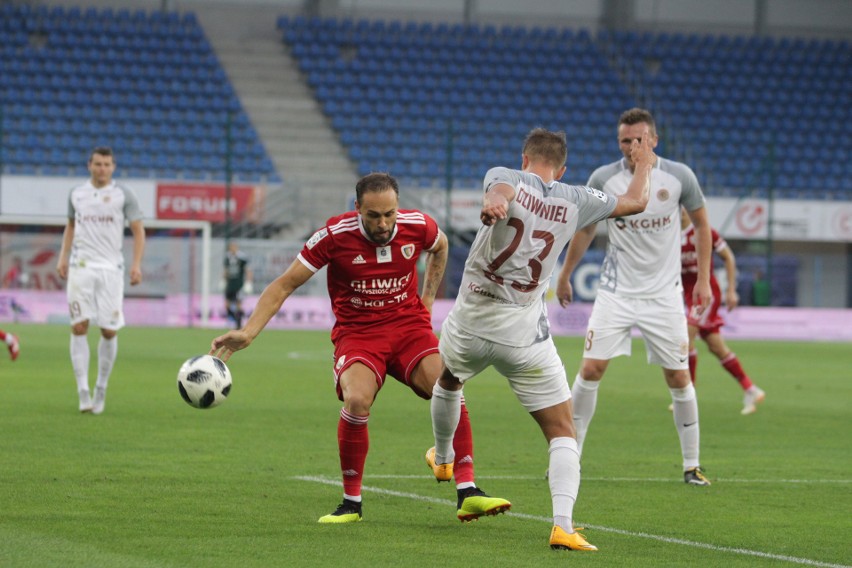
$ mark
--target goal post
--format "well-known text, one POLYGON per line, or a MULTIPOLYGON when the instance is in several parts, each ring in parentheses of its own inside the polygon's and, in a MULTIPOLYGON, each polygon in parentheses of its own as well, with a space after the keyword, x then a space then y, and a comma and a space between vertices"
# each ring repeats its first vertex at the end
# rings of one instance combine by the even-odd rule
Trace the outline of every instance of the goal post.
MULTIPOLYGON (((161 230, 185 230, 201 235, 201 252, 199 261, 200 271, 200 282, 188 285, 186 292, 191 296, 197 293, 199 299, 200 323, 202 327, 208 326, 210 311, 210 293, 212 242, 212 230, 210 221, 154 219, 142 219, 146 232, 161 230)), ((9 240, 13 240, 18 233, 6 229, 10 227, 64 227, 68 221, 66 217, 58 216, 22 215, 0 215, 0 248, 3 252, 1 277, 8 270, 12 263, 11 256, 15 255, 16 248, 10 245, 9 240)), ((61 241, 61 235, 55 236, 56 231, 52 231, 49 247, 55 247, 57 238, 61 241)), ((35 260, 30 261, 34 263, 38 261, 38 254, 35 260)), ((194 267, 190 266, 188 270, 192 271, 194 267)), ((51 272, 50 277, 56 277, 51 272)))

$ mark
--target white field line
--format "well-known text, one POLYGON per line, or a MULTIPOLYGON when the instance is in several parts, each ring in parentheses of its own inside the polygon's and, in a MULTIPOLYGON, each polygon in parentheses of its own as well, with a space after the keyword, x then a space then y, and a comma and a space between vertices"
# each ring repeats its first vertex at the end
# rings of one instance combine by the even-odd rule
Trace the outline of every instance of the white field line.
MULTIPOLYGON (((590 529, 633 537, 727 553, 731 553, 788 562, 796 564, 828 568, 852 568, 848 565, 834 564, 803 558, 767 553, 745 549, 719 546, 705 543, 657 535, 583 523, 578 523, 590 529)), ((450 500, 436 498, 410 493, 363 485, 362 489, 369 492, 432 503, 455 506, 455 502, 450 500)), ((342 487, 342 481, 322 476, 296 476, 292 479, 342 487)), ((507 511, 506 515, 523 519, 552 523, 552 518, 507 511)), ((368 476, 372 478, 406 478, 423 476, 368 476)), ((531 477, 506 477, 501 479, 536 479, 531 477)), ((614 478, 599 478, 603 480, 609 480, 614 478)))
MULTIPOLYGON (((852 483, 852 479, 752 479, 722 478, 710 477, 713 482, 756 484, 847 484, 852 483)), ((681 483, 680 477, 657 478, 607 477, 600 477, 582 476, 582 482, 624 482, 635 483, 642 482, 665 483, 681 483)), ((477 479, 489 480, 515 480, 520 481, 545 480, 544 471, 541 476, 512 476, 490 475, 476 475, 477 479)), ((397 475, 370 474, 365 475, 365 479, 418 479, 425 476, 419 474, 397 475)))

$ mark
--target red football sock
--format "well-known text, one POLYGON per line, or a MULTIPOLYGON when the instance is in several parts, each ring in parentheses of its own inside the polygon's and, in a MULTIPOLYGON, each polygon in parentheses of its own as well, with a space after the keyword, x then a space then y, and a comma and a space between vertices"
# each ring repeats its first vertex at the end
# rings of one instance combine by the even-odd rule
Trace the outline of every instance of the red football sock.
POLYGON ((453 471, 456 484, 466 482, 474 482, 473 448, 472 433, 468 412, 462 396, 461 407, 461 412, 458 424, 453 440, 453 447, 455 454, 454 467, 453 471))
POLYGON ((697 358, 697 350, 693 350, 689 352, 689 369, 691 381, 694 386, 696 382, 697 358))
POLYGON ((723 366, 740 384, 744 391, 754 385, 753 384, 748 376, 742 368, 738 359, 735 354, 732 352, 720 362, 723 366))
POLYGON ((345 494, 354 497, 360 496, 361 491, 364 467, 369 447, 369 439, 367 423, 370 415, 360 416, 350 414, 345 408, 341 410, 338 426, 338 434, 339 454, 345 494))

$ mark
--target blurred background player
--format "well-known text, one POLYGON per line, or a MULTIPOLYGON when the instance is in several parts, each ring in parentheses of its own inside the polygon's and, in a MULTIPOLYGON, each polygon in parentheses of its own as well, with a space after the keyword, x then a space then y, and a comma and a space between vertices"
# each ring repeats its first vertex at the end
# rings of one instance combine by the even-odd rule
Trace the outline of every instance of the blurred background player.
POLYGON ((124 261, 123 250, 125 223, 129 224, 134 241, 129 275, 131 285, 138 285, 142 280, 141 265, 145 243, 145 231, 137 198, 131 190, 116 184, 112 178, 116 166, 112 150, 107 147, 96 147, 89 156, 88 167, 91 177, 87 182, 72 189, 69 195, 68 222, 65 228, 56 269, 60 277, 67 280, 67 291, 71 328, 70 355, 77 384, 80 411, 98 414, 104 412, 106 388, 117 356, 117 333, 125 324, 123 310, 124 288, 124 261), (88 374, 89 370, 90 352, 87 337, 90 321, 94 321, 101 331, 98 347, 97 377, 93 399, 90 393, 88 374))
MULTIPOLYGON (((680 208, 684 206, 695 224, 698 255, 694 305, 698 311, 710 304, 710 230, 703 194, 693 171, 684 164, 656 156, 650 177, 650 200, 643 213, 607 219, 608 247, 601 269, 599 286, 588 326, 582 363, 572 388, 577 439, 581 452, 586 434, 596 407, 598 388, 611 358, 631 354, 631 330, 636 325, 644 338, 649 363, 661 366, 672 397, 675 424, 681 445, 684 481, 690 485, 706 486, 710 484, 701 471, 699 459, 699 421, 696 394, 688 373, 688 334, 683 305, 680 260, 680 208)), ((649 135, 654 149, 658 142, 654 118, 647 110, 635 108, 623 112, 618 121, 617 134, 623 159, 595 169, 587 184, 610 195, 622 195, 635 175, 636 164, 630 152, 634 143, 649 135)), ((593 224, 577 232, 570 244, 557 285, 557 297, 564 308, 573 298, 570 276, 596 234, 593 224)))
POLYGON ((229 317, 234 321, 236 329, 241 328, 244 314, 242 307, 243 294, 249 294, 253 293, 252 272, 248 265, 248 256, 240 250, 235 242, 230 242, 224 260, 224 282, 226 310, 229 317))
MULTIPOLYGON (((362 521, 362 482, 369 445, 368 420, 372 405, 388 374, 404 384, 420 397, 429 400, 441 370, 438 341, 431 324, 431 309, 445 270, 449 249, 447 239, 432 218, 416 210, 399 210, 398 181, 389 174, 375 173, 362 177, 356 184, 356 210, 332 218, 308 240, 295 261, 263 291, 245 327, 213 339, 210 352, 227 362, 234 352, 248 347, 292 293, 327 265, 327 285, 336 321, 330 335, 334 348, 334 373, 337 396, 343 403, 337 429, 341 471, 344 491, 343 501, 335 511, 318 519, 320 523, 344 523, 362 521), (427 255, 422 293, 418 296, 417 263, 422 251, 427 255)), ((463 404, 453 445, 456 454, 455 471, 459 519, 469 520, 507 510, 512 505, 504 499, 490 497, 476 487, 474 480, 472 435, 467 411, 463 404)))
POLYGON ((531 131, 524 140, 521 171, 500 167, 489 169, 484 180, 484 195, 480 218, 482 223, 466 261, 460 293, 442 328, 440 351, 446 367, 434 388, 431 405, 435 445, 426 458, 438 477, 440 469, 451 470, 454 457, 451 443, 458 420, 462 385, 491 365, 506 378, 518 399, 539 426, 548 444, 550 489, 554 516, 549 545, 554 549, 597 551, 573 526, 573 509, 580 486, 580 458, 572 416, 571 395, 564 367, 549 331, 544 296, 559 255, 578 228, 608 217, 641 213, 648 201, 648 180, 655 157, 645 134, 644 144, 632 143, 637 172, 625 194, 617 197, 587 187, 571 186, 558 182, 566 170, 567 145, 565 135, 538 128, 531 131))
POLYGON ((4 341, 6 344, 12 361, 15 361, 18 357, 20 349, 19 345, 19 341, 17 337, 11 333, 0 330, 0 340, 4 341))
POLYGON ((22 257, 18 256, 14 256, 12 266, 8 269, 4 275, 2 284, 3 288, 12 289, 23 289, 28 287, 29 280, 29 276, 24 269, 22 257))
MULTIPOLYGON (((681 247, 682 277, 687 314, 689 341, 689 370, 692 383, 696 383, 697 353, 695 338, 697 334, 706 342, 709 350, 714 354, 725 369, 737 380, 744 391, 743 415, 755 413, 758 404, 764 400, 765 392, 753 384, 743 369, 736 355, 727 346, 720 332, 725 320, 717 313, 722 303, 722 293, 718 282, 712 270, 712 256, 711 261, 710 281, 712 296, 711 305, 698 315, 693 309, 693 291, 697 277, 697 256, 695 244, 695 229, 685 211, 681 211, 682 236, 681 247)), ((739 297, 736 290, 736 265, 735 256, 725 240, 711 227, 712 248, 722 259, 725 265, 727 285, 725 295, 725 306, 729 312, 739 305, 739 297)))

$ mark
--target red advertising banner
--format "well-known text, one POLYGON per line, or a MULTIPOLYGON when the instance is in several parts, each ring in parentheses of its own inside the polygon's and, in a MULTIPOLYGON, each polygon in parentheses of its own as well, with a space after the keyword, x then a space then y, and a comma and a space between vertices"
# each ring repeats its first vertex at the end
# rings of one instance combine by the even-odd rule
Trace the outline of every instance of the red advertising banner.
MULTIPOLYGON (((221 222, 225 221, 226 205, 226 187, 221 184, 193 184, 170 183, 166 184, 157 184, 156 197, 157 219, 182 219, 221 222)), ((230 215, 233 220, 252 220, 256 214, 255 191, 254 186, 230 186, 230 215)))

